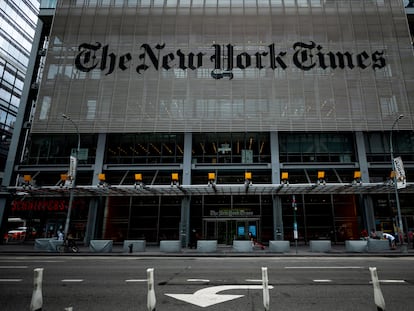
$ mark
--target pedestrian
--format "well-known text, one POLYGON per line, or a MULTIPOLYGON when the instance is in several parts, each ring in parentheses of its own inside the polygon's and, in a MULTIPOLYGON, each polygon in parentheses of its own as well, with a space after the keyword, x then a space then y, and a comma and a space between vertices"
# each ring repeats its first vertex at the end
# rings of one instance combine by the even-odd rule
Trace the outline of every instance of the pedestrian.
POLYGON ((195 248, 197 247, 197 243, 198 235, 196 229, 193 228, 191 231, 190 236, 190 244, 189 242, 190 249, 195 248))
POLYGON ((390 246, 390 248, 394 250, 395 248, 396 250, 395 243, 395 237, 392 235, 387 233, 383 233, 383 237, 386 239, 388 239, 390 246))
POLYGON ((59 241, 63 241, 64 237, 63 233, 59 230, 58 231, 58 239, 59 241))
POLYGON ((370 236, 370 238, 375 239, 380 239, 380 238, 377 234, 375 229, 373 229, 375 228, 371 229, 370 236))
POLYGON ((366 229, 363 229, 361 232, 361 239, 363 240, 367 240, 368 236, 368 233, 366 229))

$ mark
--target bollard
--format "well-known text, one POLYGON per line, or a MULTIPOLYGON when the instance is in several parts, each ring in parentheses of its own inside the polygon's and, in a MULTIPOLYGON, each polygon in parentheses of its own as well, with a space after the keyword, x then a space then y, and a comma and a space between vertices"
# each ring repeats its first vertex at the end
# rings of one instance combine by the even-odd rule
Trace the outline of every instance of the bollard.
POLYGON ((42 309, 43 303, 42 290, 43 272, 43 268, 37 268, 35 269, 34 270, 34 286, 30 307, 30 311, 41 311, 42 309))
POLYGON ((385 311, 385 303, 384 298, 381 291, 378 278, 377 271, 376 267, 369 267, 369 268, 371 275, 372 282, 374 290, 374 300, 377 307, 377 311, 385 311))
POLYGON ((148 286, 147 303, 147 307, 148 311, 155 311, 156 303, 155 291, 154 286, 154 269, 152 268, 148 268, 147 271, 147 282, 148 286))
POLYGON ((133 244, 129 244, 128 246, 129 250, 129 253, 132 253, 133 251, 133 244))
POLYGON ((262 276, 263 294, 263 303, 265 310, 265 311, 269 311, 270 309, 270 302, 269 291, 268 280, 268 276, 267 267, 262 267, 262 276))

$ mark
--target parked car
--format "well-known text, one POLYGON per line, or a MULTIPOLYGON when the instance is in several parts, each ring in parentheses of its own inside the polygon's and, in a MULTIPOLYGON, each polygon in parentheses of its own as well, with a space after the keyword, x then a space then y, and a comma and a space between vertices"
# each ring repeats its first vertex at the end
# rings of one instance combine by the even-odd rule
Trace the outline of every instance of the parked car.
POLYGON ((31 239, 35 238, 37 231, 33 228, 29 228, 28 230, 28 227, 23 226, 12 230, 8 231, 6 239, 6 242, 21 242, 25 240, 26 239, 31 239))

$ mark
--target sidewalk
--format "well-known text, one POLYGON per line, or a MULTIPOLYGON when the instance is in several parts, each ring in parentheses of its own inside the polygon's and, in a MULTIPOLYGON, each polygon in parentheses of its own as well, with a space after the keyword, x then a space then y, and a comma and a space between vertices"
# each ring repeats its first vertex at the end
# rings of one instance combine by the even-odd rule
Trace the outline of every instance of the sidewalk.
POLYGON ((402 252, 399 245, 396 250, 387 250, 379 252, 347 252, 344 244, 332 244, 330 252, 311 252, 310 246, 301 244, 296 247, 291 243, 289 252, 283 253, 270 252, 267 246, 264 250, 255 247, 251 252, 238 252, 234 251, 231 245, 225 246, 218 246, 216 252, 212 253, 204 253, 197 251, 197 249, 182 248, 181 252, 171 253, 161 252, 159 246, 146 246, 145 251, 141 252, 128 253, 123 250, 123 245, 115 243, 112 248, 112 252, 93 252, 86 246, 79 245, 79 253, 64 253, 64 254, 35 249, 33 240, 25 243, 17 244, 10 243, 0 245, 0 256, 9 255, 19 256, 24 255, 47 256, 60 256, 64 255, 79 256, 135 256, 140 256, 144 257, 149 256, 156 257, 160 256, 169 257, 184 257, 188 256, 193 257, 287 257, 302 257, 311 256, 315 257, 322 256, 331 257, 329 256, 340 257, 361 257, 365 256, 372 257, 378 256, 391 257, 414 256, 414 250, 412 245, 407 245, 407 252, 402 252))

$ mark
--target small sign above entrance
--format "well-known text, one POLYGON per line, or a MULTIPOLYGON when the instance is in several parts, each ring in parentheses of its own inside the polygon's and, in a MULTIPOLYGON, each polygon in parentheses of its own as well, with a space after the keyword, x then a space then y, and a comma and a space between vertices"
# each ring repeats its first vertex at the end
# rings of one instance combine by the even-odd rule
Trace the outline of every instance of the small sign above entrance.
POLYGON ((253 216, 254 214, 254 212, 249 209, 219 209, 219 211, 210 210, 210 216, 253 216))

